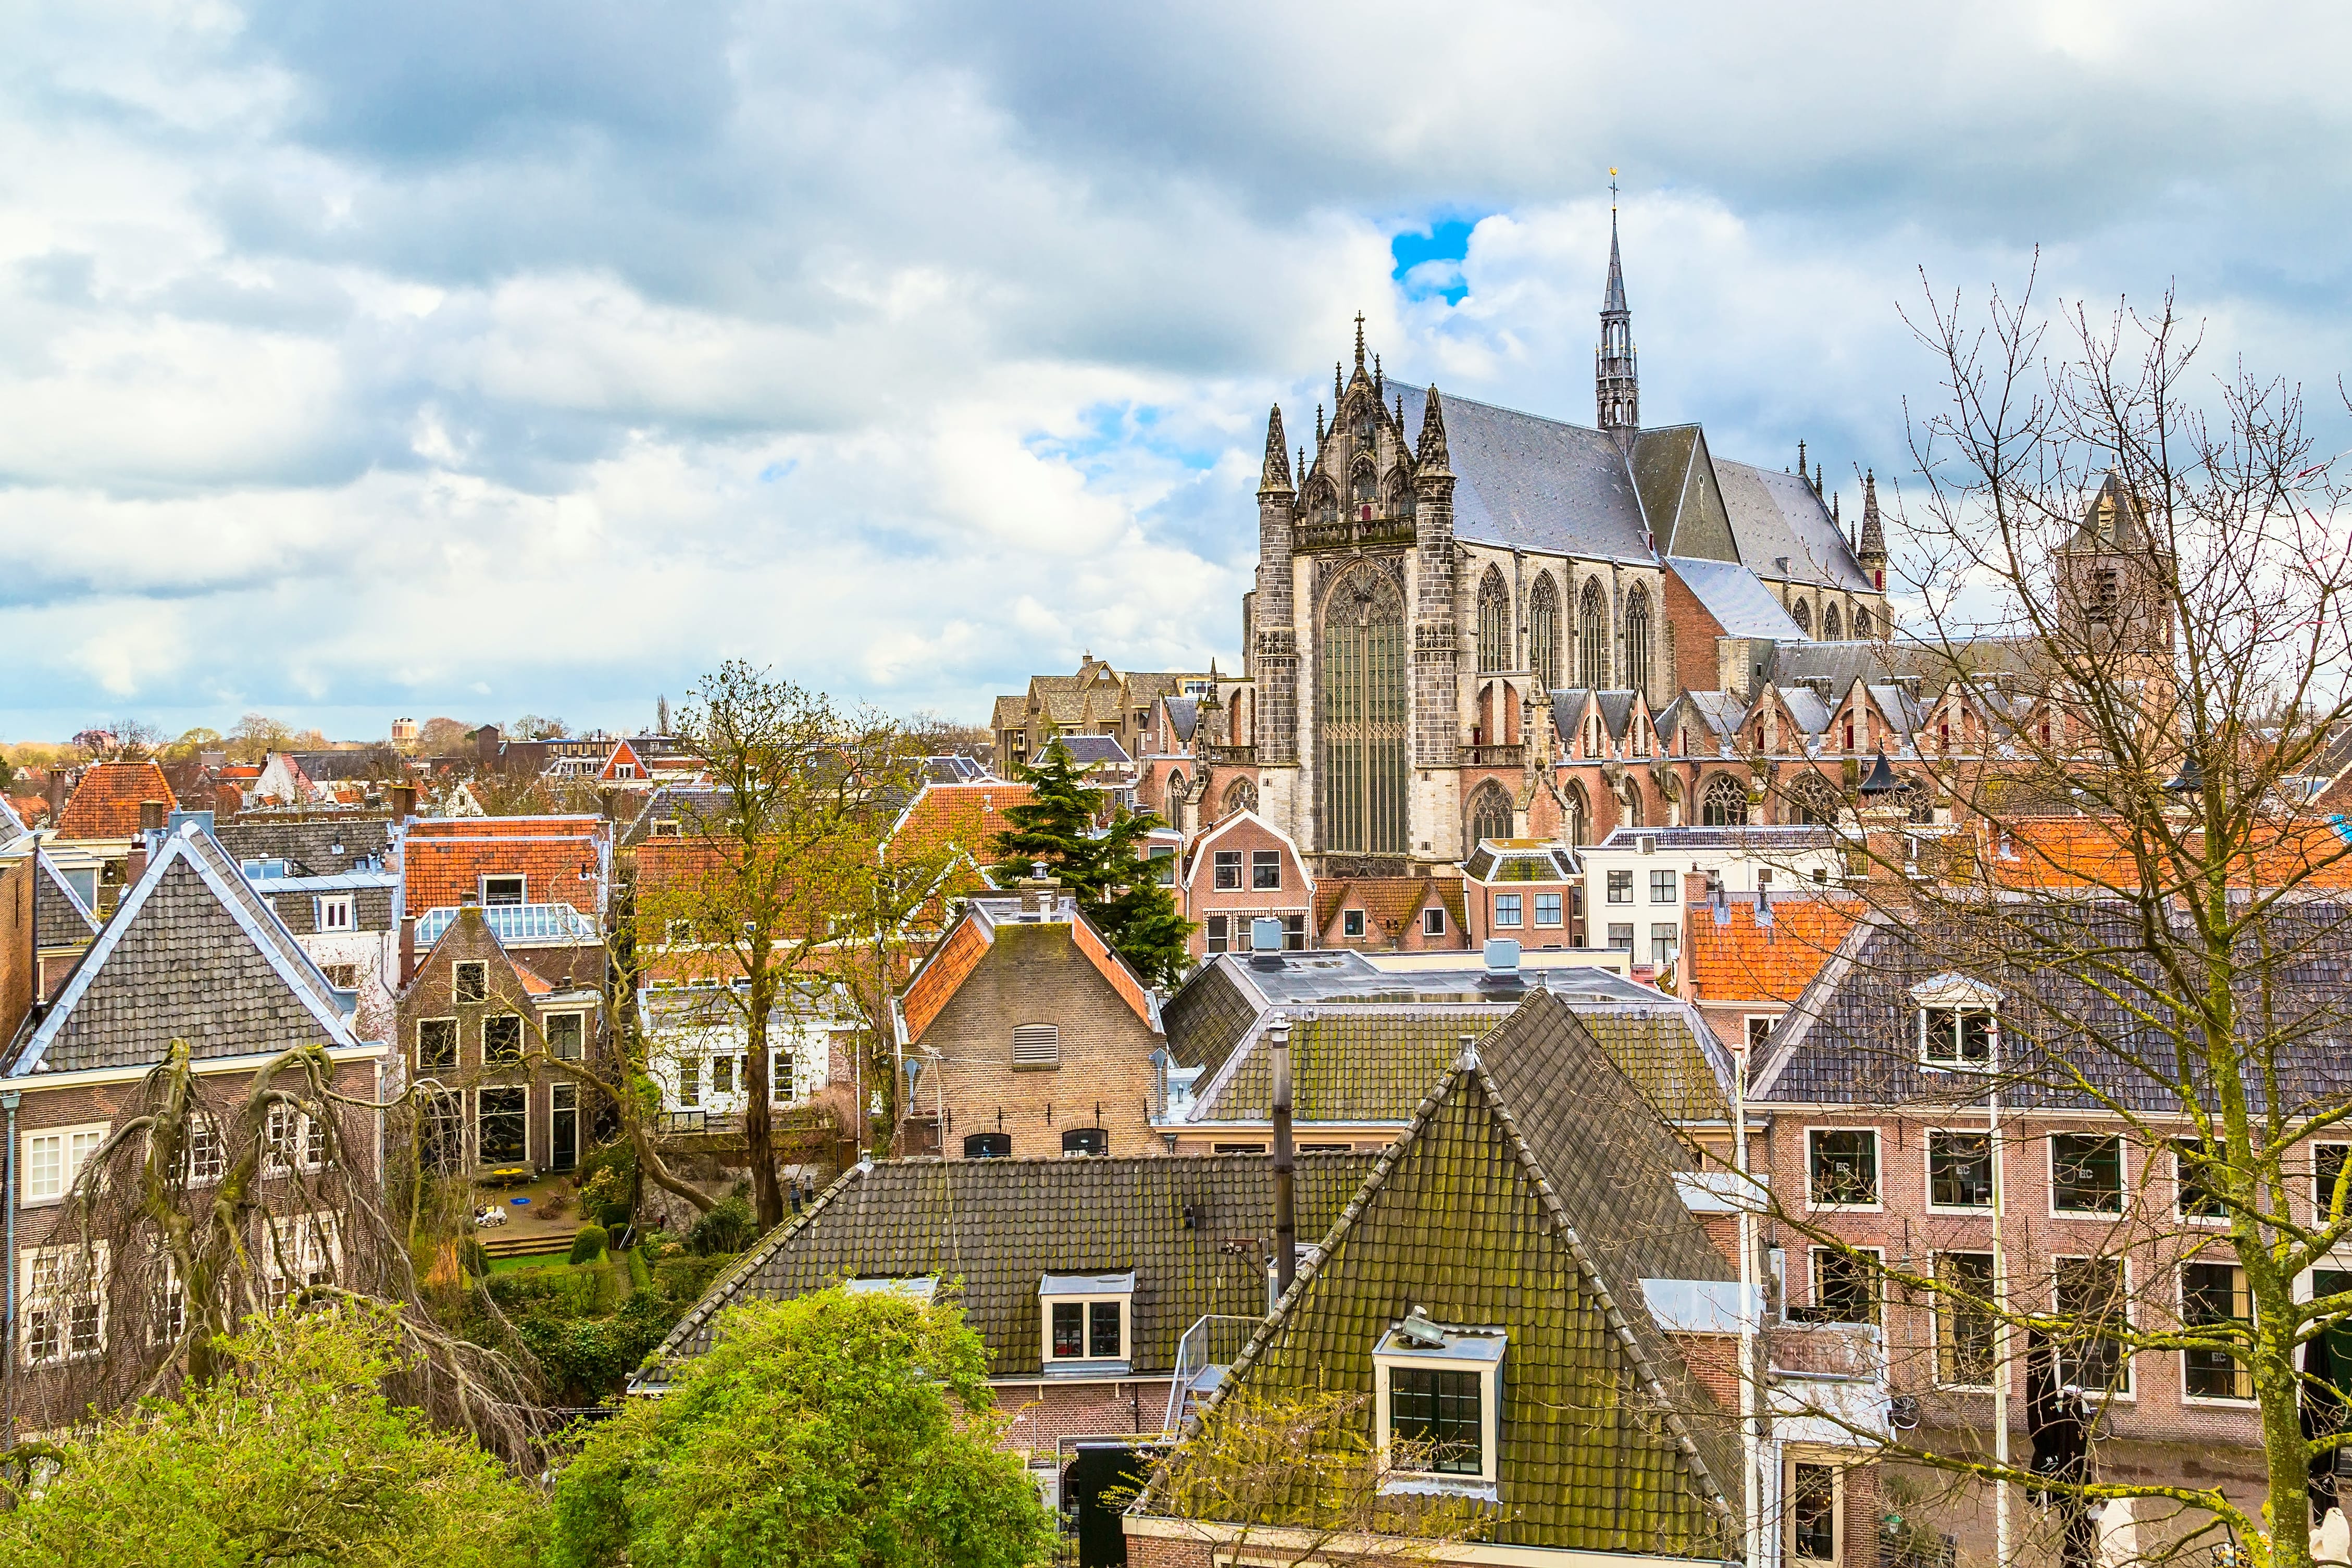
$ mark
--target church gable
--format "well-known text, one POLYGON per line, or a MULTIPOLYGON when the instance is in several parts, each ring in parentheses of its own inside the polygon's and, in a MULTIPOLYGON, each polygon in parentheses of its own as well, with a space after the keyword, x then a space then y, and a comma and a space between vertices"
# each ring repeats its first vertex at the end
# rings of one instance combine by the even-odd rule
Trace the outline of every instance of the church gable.
POLYGON ((1415 1308, 1435 1323, 1500 1331, 1504 1340, 1495 1462, 1498 1543, 1700 1557, 1718 1556, 1726 1544, 1724 1503, 1689 1435, 1691 1418, 1716 1423, 1711 1403, 1675 1374, 1672 1395, 1655 1365, 1635 1359, 1616 1322, 1621 1311, 1643 1312, 1637 1287, 1612 1299, 1584 1261, 1490 1079, 1473 1065, 1457 1068, 1430 1098, 1326 1240, 1323 1250, 1233 1370, 1234 1397, 1339 1390, 1371 1396, 1376 1389, 1374 1346, 1415 1308))
POLYGON ((1633 467, 1658 544, 1659 553, 1736 563, 1741 559, 1702 427, 1691 425, 1643 433, 1635 442, 1633 467))

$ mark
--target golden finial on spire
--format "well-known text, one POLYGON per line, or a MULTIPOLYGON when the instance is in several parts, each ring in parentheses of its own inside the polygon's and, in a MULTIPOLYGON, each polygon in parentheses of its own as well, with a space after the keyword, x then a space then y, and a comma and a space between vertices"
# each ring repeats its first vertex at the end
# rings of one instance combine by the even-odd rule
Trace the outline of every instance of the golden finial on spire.
POLYGON ((1618 169, 1612 165, 1610 170, 1611 179, 1612 206, 1613 214, 1616 210, 1618 204, 1618 186, 1617 182, 1618 169))

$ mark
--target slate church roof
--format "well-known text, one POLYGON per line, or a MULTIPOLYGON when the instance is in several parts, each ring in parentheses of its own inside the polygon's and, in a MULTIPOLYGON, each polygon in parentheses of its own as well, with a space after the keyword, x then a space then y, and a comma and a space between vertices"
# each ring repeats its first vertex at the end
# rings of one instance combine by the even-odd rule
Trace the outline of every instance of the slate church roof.
POLYGON ((1672 1176, 1691 1161, 1556 997, 1538 996, 1452 1068, 1422 1102, 1406 1134, 1390 1147, 1199 1417, 1207 1424, 1236 1388, 1262 1394, 1328 1388, 1371 1394, 1374 1344, 1415 1306, 1435 1322, 1502 1329, 1507 1336, 1495 1541, 1507 1544, 1717 1557, 1736 1537, 1738 1444, 1729 1418, 1701 1388, 1646 1308, 1643 1279, 1736 1280, 1736 1272, 1684 1205, 1672 1176))
POLYGON ((308 1041, 347 1049, 364 1046, 346 1018, 340 995, 217 843, 192 820, 163 837, 161 847, 46 1013, 28 1018, 0 1071, 1 1079, 142 1065, 163 1060, 173 1038, 186 1038, 198 1059, 274 1054, 308 1041))
MULTIPOLYGON (((1135 1272, 1129 1362, 1139 1377, 1171 1372, 1180 1336, 1204 1313, 1260 1317, 1267 1308, 1266 1247, 1274 1233, 1271 1163, 1265 1155, 1160 1156, 868 1162, 848 1170, 807 1209, 768 1235, 683 1318, 632 1386, 641 1393, 659 1390, 683 1364, 709 1351, 720 1312, 741 1302, 793 1299, 846 1279, 934 1276, 943 1288, 961 1280, 961 1305, 989 1350, 993 1376, 1036 1377, 1042 1362, 1039 1287, 1045 1273, 1135 1272)), ((1361 1184, 1373 1161, 1367 1153, 1299 1155, 1295 1204, 1300 1238, 1319 1236, 1361 1184)))

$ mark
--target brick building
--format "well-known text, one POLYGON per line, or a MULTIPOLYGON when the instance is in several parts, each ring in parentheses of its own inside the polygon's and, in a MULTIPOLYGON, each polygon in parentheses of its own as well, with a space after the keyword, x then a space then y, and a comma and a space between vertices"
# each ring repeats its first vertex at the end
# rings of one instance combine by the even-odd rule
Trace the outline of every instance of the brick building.
POLYGON ((1043 1153, 1142 1154, 1163 1148, 1150 1128, 1155 1083, 1154 1057, 1164 1046, 1156 999, 1054 882, 1024 881, 1017 896, 972 898, 893 1005, 895 1056, 903 1096, 896 1147, 907 1153, 942 1153, 951 1159, 1043 1153))
POLYGON ((161 766, 152 760, 134 762, 97 762, 86 768, 57 820, 58 837, 77 840, 116 840, 131 838, 142 827, 142 806, 150 802, 162 802, 167 813, 178 804, 161 766))
POLYGON ((1316 889, 1308 867, 1291 838, 1244 807, 1229 814, 1195 837, 1181 858, 1176 878, 1181 912, 1196 928, 1189 941, 1193 957, 1249 950, 1254 919, 1269 918, 1281 923, 1284 948, 1295 951, 1308 947, 1316 889))

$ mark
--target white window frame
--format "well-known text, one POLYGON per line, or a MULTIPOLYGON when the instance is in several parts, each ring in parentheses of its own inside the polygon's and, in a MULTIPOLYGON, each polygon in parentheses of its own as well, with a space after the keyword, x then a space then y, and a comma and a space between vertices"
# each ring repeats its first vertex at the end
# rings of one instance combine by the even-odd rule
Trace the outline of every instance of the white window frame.
POLYGON ((333 1283, 342 1273, 339 1215, 327 1209, 269 1218, 259 1259, 267 1310, 277 1312, 296 1289, 321 1283, 333 1283))
POLYGON ((25 1129, 20 1132, 19 1170, 25 1173, 20 1207, 47 1206, 68 1201, 88 1160, 102 1147, 111 1124, 100 1121, 50 1128, 25 1129), (60 1183, 56 1192, 45 1194, 36 1191, 32 1180, 35 1144, 52 1139, 57 1140, 60 1183))
MULTIPOLYGON (((2097 1392, 2106 1401, 2136 1402, 2137 1394, 2136 1353, 2127 1342, 2117 1345, 2122 1376, 2122 1387, 2112 1393, 2097 1392)), ((2114 1259, 2119 1264, 2123 1331, 2126 1333, 2135 1326, 2135 1302, 2132 1279, 2132 1261, 2127 1256, 2114 1259)), ((2102 1255, 2095 1253, 2061 1253, 2051 1255, 2046 1279, 2052 1312, 2056 1312, 2055 1294, 2058 1265, 2065 1262, 2088 1261, 2102 1255)), ((2242 1409, 2242 1404, 2233 1401, 2217 1401, 2213 1404, 2242 1409)), ((2011 1302, 2013 1310, 2016 1305, 2012 1275, 2011 1302)), ((2055 1351, 2053 1346, 2053 1374, 2056 1369, 2055 1351)), ((2176 1285, 2180 1277, 2175 1268, 2176 1285)), ((2185 1387, 2185 1361, 2183 1370, 2185 1387)))
POLYGON ((510 882, 517 883, 519 897, 511 901, 502 900, 496 907, 514 907, 529 903, 528 879, 524 874, 513 873, 484 874, 479 878, 479 901, 483 908, 494 907, 490 893, 490 884, 510 882))
POLYGON ((2208 1226, 2226 1226, 2229 1223, 2227 1211, 2210 1215, 2191 1215, 2185 1206, 2188 1193, 2182 1173, 2179 1145, 2186 1143, 2203 1144, 2200 1138, 2176 1136, 2166 1139, 2168 1153, 2172 1161, 2173 1205, 2174 1217, 2182 1224, 2208 1226))
POLYGON ((1425 937, 1437 937, 1445 935, 1444 910, 1440 907, 1432 906, 1423 909, 1422 912, 1422 934, 1425 937))
POLYGON ((1604 874, 1604 905, 1632 905, 1634 901, 1634 873, 1631 868, 1607 869, 1604 874), (1620 897, 1621 888, 1623 897, 1620 897))
MULTIPOLYGON (((1965 1392, 1990 1392, 1994 1385, 1990 1382, 1979 1384, 1945 1382, 1941 1374, 1941 1332, 1945 1317, 1949 1314, 1944 1291, 1940 1288, 1931 1294, 1928 1352, 1931 1384, 1937 1388, 1965 1392)), ((1957 1247, 1933 1248, 1929 1254, 1929 1277, 1942 1282, 1937 1261, 1947 1255, 1991 1258, 1997 1271, 2000 1263, 1988 1243, 1984 1247, 1957 1247)), ((1996 1364, 1995 1376, 2000 1375, 2000 1370, 1996 1364)))
MULTIPOLYGON (((2328 1147, 2343 1151, 2346 1164, 2352 1164, 2352 1143, 2329 1140, 2323 1140, 2311 1142, 2313 1220, 2315 1226, 2326 1214, 2329 1203, 2322 1195, 2319 1184, 2320 1151, 2328 1147)), ((2352 1194, 2347 1194, 2347 1214, 2352 1216, 2352 1194)))
POLYGON ((192 1107, 188 1116, 183 1152, 184 1178, 188 1186, 205 1186, 221 1180, 226 1173, 226 1145, 217 1119, 204 1110, 192 1107), (198 1157, 200 1150, 208 1145, 210 1159, 200 1166, 198 1157))
POLYGON ((1537 929, 1560 929, 1564 924, 1566 900, 1563 892, 1538 892, 1532 895, 1533 924, 1537 929), (1548 899, 1554 906, 1550 918, 1545 918, 1545 902, 1548 899))
POLYGON ((527 1166, 533 1165, 531 1132, 532 1112, 531 1097, 528 1084, 501 1083, 483 1086, 475 1091, 473 1118, 474 1156, 477 1165, 487 1163, 482 1151, 482 1100, 485 1094, 508 1092, 519 1090, 523 1094, 522 1121, 524 1132, 522 1155, 518 1163, 527 1166))
MULTIPOLYGON (((1884 1329, 1886 1321, 1886 1299, 1884 1248, 1880 1247, 1818 1246, 1808 1248, 1807 1262, 1808 1278, 1812 1308, 1817 1310, 1823 1305, 1822 1259, 1825 1254, 1833 1257, 1850 1253, 1867 1257, 1874 1261, 1869 1271, 1869 1288, 1874 1297, 1874 1317, 1861 1321, 1884 1329)), ((1853 1320, 1826 1320, 1820 1321, 1843 1323, 1853 1320)))
POLYGON ((1842 1568, 1847 1535, 1844 1521, 1844 1474, 1848 1465, 1819 1453, 1790 1452, 1786 1458, 1783 1474, 1783 1559, 1790 1568, 1816 1564, 1818 1568, 1842 1568), (1832 1472, 1831 1510, 1832 1548, 1830 1559, 1800 1556, 1796 1551, 1797 1512, 1794 1505, 1797 1493, 1797 1471, 1801 1468, 1824 1469, 1832 1472))
POLYGON ((1212 891, 1239 891, 1244 889, 1245 860, 1244 852, 1239 849, 1212 849, 1212 891), (1226 880, 1229 872, 1232 879, 1226 880))
POLYGON ((86 1250, 79 1245, 25 1248, 18 1257, 20 1363, 26 1367, 60 1365, 105 1356, 111 1325, 108 1290, 111 1244, 95 1240, 88 1247, 91 1273, 81 1280, 86 1289, 69 1298, 53 1295, 38 1289, 41 1262, 53 1259, 78 1267, 86 1250), (96 1346, 80 1352, 73 1350, 70 1308, 79 1301, 94 1300, 98 1310, 96 1346), (61 1306, 68 1312, 59 1324, 57 1352, 36 1356, 35 1346, 38 1314, 61 1306))
POLYGON ((1672 904, 1677 902, 1679 890, 1675 884, 1679 879, 1671 869, 1663 870, 1653 868, 1650 874, 1650 902, 1654 904, 1672 904), (1660 897, 1661 879, 1664 879, 1665 897, 1660 897))
POLYGON ((2112 1224, 2126 1216, 2132 1185, 2128 1142, 2119 1133, 2078 1130, 2058 1130, 2043 1135, 2045 1158, 2046 1202, 2051 1218, 2095 1221, 2112 1224), (2061 1209, 2056 1203, 2057 1192, 2055 1142, 2061 1137, 2106 1138, 2117 1144, 2118 1173, 2116 1206, 2112 1210, 2061 1209))
POLYGON ((581 1010, 566 1010, 548 1015, 542 1021, 542 1033, 548 1043, 549 1054, 558 1060, 584 1060, 587 1037, 586 1013, 581 1010), (575 1020, 580 1029, 580 1055, 569 1058, 562 1057, 555 1045, 555 1024, 563 1019, 575 1020))
POLYGON ((1046 1368, 1080 1365, 1115 1361, 1132 1366, 1133 1300, 1132 1292, 1101 1292, 1097 1293, 1040 1295, 1041 1364, 1046 1368), (1116 1302, 1119 1310, 1120 1349, 1118 1357, 1105 1357, 1084 1352, 1076 1356, 1056 1356, 1054 1352, 1053 1330, 1053 1310, 1055 1305, 1078 1304, 1084 1308, 1082 1350, 1091 1352, 1093 1305, 1099 1302, 1116 1302))
POLYGON ((186 1295, 184 1282, 179 1279, 175 1263, 167 1253, 158 1258, 161 1271, 150 1305, 151 1310, 147 1329, 148 1342, 152 1346, 174 1343, 184 1335, 186 1324, 186 1295), (170 1320, 175 1316, 178 1321, 174 1325, 170 1320))
POLYGON ((457 1018, 453 1016, 417 1018, 415 1037, 411 1047, 413 1060, 419 1074, 436 1072, 454 1072, 462 1070, 462 1035, 457 1018), (450 1027, 452 1050, 448 1066, 428 1068, 424 1064, 422 1044, 425 1026, 429 1024, 447 1024, 450 1027))
POLYGON ((1341 933, 1343 937, 1363 938, 1367 932, 1366 912, 1360 909, 1349 909, 1342 910, 1341 924, 1341 933))
POLYGON ((1281 851, 1276 850, 1255 850, 1251 852, 1249 863, 1250 888, 1252 891, 1280 890, 1284 885, 1281 851), (1271 880, 1261 880, 1261 874, 1269 871, 1273 874, 1271 880))
POLYGON ((326 1162, 313 1154, 314 1146, 323 1143, 323 1136, 314 1130, 311 1118, 289 1105, 273 1104, 265 1111, 263 1172, 268 1176, 284 1176, 296 1171, 310 1172, 323 1168, 326 1162), (281 1139, 278 1130, 285 1121, 291 1121, 290 1136, 281 1139), (290 1146, 294 1155, 290 1161, 285 1158, 282 1152, 290 1146))
POLYGON ((313 930, 320 932, 348 932, 355 930, 355 900, 352 893, 317 895, 314 900, 313 930))
POLYGON ((520 1067, 527 1061, 530 1047, 527 1029, 523 1026, 523 1016, 518 1012, 509 1011, 487 1015, 481 1020, 480 1065, 486 1070, 520 1067), (515 1026, 515 1055, 491 1058, 489 1043, 491 1025, 512 1019, 515 1026))
MULTIPOLYGON (((1439 1485, 1448 1481, 1494 1487, 1499 1475, 1501 1382, 1503 1364, 1508 1358, 1507 1335, 1498 1331, 1475 1331, 1494 1333, 1505 1340, 1504 1354, 1489 1362, 1468 1363, 1460 1358, 1375 1348, 1373 1355, 1375 1376, 1375 1432, 1379 1466, 1383 1473, 1390 1473, 1392 1436, 1391 1373, 1397 1368, 1475 1373, 1480 1381, 1481 1460, 1479 1473, 1395 1470, 1397 1477, 1424 1478, 1439 1485)), ((1437 1325, 1453 1331, 1454 1325, 1437 1325)))
POLYGON ((1751 1051, 1769 1048, 1770 1036, 1779 1020, 1779 1014, 1743 1014, 1743 1039, 1751 1051), (1756 1037, 1756 1026, 1759 1022, 1765 1026, 1763 1040, 1759 1041, 1756 1037))
MULTIPOLYGON (((1981 1205, 1948 1205, 1936 1203, 1933 1170, 1934 1141, 1938 1134, 1957 1134, 1990 1139, 1988 1128, 1934 1126, 1924 1129, 1921 1151, 1924 1206, 1929 1213, 1959 1216, 1986 1216, 1991 1214, 1998 1199, 2001 1176, 2000 1152, 1997 1145, 1990 1148, 1994 1201, 1981 1205)), ((1943 1250, 1969 1250, 1965 1247, 1943 1250)))
POLYGON ((1915 1009, 1915 1044, 1920 1064, 1930 1070, 1981 1073, 1995 1070, 2002 1058, 2002 1034, 2000 1013, 2003 994, 1995 988, 1954 972, 1933 976, 1910 988, 1909 994, 1915 1009), (1982 1013, 1988 1019, 1987 1058, 1980 1062, 1960 1058, 1957 1038, 1948 1043, 1948 1055, 1930 1055, 1930 1016, 1940 1014, 1982 1013))
POLYGON ((1887 1173, 1885 1160, 1885 1141, 1880 1128, 1846 1125, 1807 1125, 1803 1130, 1802 1155, 1806 1209, 1812 1213, 1884 1213, 1887 1173), (1815 1202, 1812 1179, 1814 1140, 1818 1133, 1867 1133, 1872 1141, 1874 1201, 1867 1204, 1848 1204, 1815 1202))
POLYGON ((452 964, 450 994, 452 1005, 478 1005, 488 999, 488 965, 487 960, 457 961, 452 964), (465 975, 470 969, 480 973, 480 994, 470 997, 463 994, 465 975))
POLYGON ((1521 929, 1524 912, 1523 895, 1517 893, 1498 893, 1494 896, 1494 916, 1492 923, 1496 929, 1521 929))

